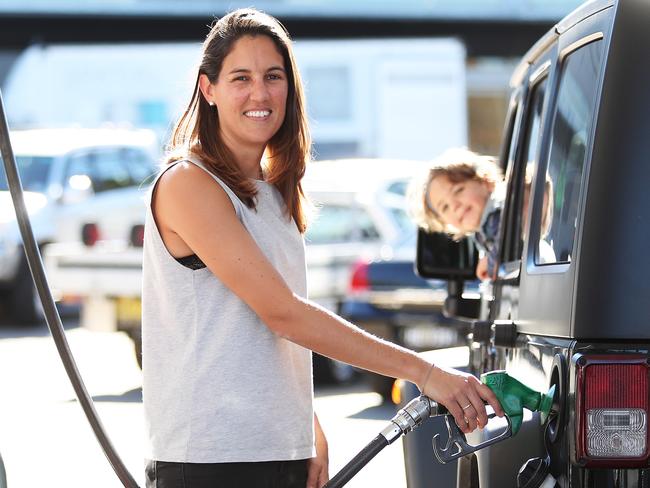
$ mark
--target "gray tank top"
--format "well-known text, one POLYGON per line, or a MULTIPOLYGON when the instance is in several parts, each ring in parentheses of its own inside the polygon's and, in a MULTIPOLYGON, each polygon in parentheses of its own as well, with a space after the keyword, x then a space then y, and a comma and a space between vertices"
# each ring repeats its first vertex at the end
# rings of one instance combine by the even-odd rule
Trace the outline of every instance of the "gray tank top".
MULTIPOLYGON (((213 463, 304 459, 314 456, 313 409, 313 392, 310 351, 274 334, 247 305, 234 294, 207 268, 192 270, 177 262, 165 247, 154 220, 149 202, 146 219, 143 270, 142 315, 143 363, 143 396, 148 459, 172 462, 213 463)), ((286 216, 284 203, 275 186, 257 180, 257 210, 247 208, 226 185, 195 160, 190 161, 209 173, 230 197, 239 219, 294 293, 306 297, 306 278, 303 240, 293 220, 286 216)))

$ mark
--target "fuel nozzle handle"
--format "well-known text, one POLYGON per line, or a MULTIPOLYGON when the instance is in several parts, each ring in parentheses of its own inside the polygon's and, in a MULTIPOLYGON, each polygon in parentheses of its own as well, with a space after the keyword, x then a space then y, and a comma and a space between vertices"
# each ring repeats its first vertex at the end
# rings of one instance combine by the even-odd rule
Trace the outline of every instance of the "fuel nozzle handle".
MULTIPOLYGON (((473 445, 468 443, 464 434, 457 425, 452 415, 445 415, 448 437, 446 442, 443 446, 437 433, 432 440, 434 453, 437 459, 444 464, 476 451, 480 450, 511 437, 515 435, 521 427, 523 419, 523 407, 533 411, 540 411, 543 416, 548 415, 551 408, 555 386, 546 393, 540 393, 533 390, 511 377, 504 371, 493 371, 482 375, 481 379, 496 395, 505 413, 507 424, 506 428, 499 434, 484 441, 477 445, 473 445)), ((488 419, 494 418, 495 414, 490 412, 488 419)))
POLYGON ((507 374, 505 371, 493 371, 481 375, 481 381, 489 387, 496 395, 505 413, 511 421, 512 427, 512 434, 515 435, 521 426, 523 419, 523 407, 533 412, 539 411, 544 419, 549 414, 552 406, 555 389, 554 385, 545 393, 538 392, 533 390, 507 374))

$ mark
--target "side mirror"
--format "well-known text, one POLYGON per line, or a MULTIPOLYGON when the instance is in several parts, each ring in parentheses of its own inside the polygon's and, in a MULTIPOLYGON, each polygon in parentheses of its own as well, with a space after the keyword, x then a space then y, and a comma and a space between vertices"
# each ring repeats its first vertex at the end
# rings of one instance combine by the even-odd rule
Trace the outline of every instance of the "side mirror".
POLYGON ((475 319, 479 317, 481 304, 480 296, 469 296, 463 292, 463 281, 476 281, 476 268, 478 261, 478 252, 473 242, 467 238, 455 241, 445 233, 430 233, 419 228, 417 242, 416 273, 423 278, 447 280, 448 288, 448 294, 443 307, 443 314, 448 317, 461 319, 475 319))
POLYGON ((450 281, 470 281, 476 279, 476 268, 478 261, 478 252, 473 242, 469 238, 464 238, 459 241, 455 241, 445 233, 431 233, 419 228, 417 242, 416 271, 419 276, 429 279, 442 279, 450 281))

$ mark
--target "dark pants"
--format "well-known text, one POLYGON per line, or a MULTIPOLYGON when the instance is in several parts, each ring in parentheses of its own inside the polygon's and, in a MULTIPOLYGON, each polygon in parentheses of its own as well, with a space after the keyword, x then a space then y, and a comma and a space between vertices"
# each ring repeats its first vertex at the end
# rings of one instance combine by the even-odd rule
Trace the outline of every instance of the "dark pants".
POLYGON ((307 479, 307 460, 289 461, 254 462, 234 463, 212 463, 206 464, 148 461, 146 467, 146 488, 305 488, 307 479))

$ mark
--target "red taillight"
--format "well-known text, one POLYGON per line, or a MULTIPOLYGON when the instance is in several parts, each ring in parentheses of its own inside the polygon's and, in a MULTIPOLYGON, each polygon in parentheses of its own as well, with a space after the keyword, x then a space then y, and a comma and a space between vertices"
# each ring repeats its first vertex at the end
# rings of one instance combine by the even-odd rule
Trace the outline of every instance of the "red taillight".
POLYGON ((142 247, 144 240, 144 225, 138 224, 132 227, 130 235, 130 242, 132 246, 137 247, 142 247))
POLYGON ((364 291, 368 290, 370 286, 368 276, 368 263, 365 261, 357 261, 353 266, 351 275, 350 288, 350 292, 357 292, 364 291))
POLYGON ((92 246, 96 244, 100 237, 99 229, 97 225, 93 223, 87 223, 82 226, 81 235, 82 233, 82 242, 87 246, 92 246))
POLYGON ((648 447, 648 416, 650 409, 648 378, 650 369, 646 357, 634 356, 578 356, 576 363, 577 367, 576 422, 577 427, 576 451, 578 463, 586 467, 630 468, 647 466, 650 453, 648 447))

